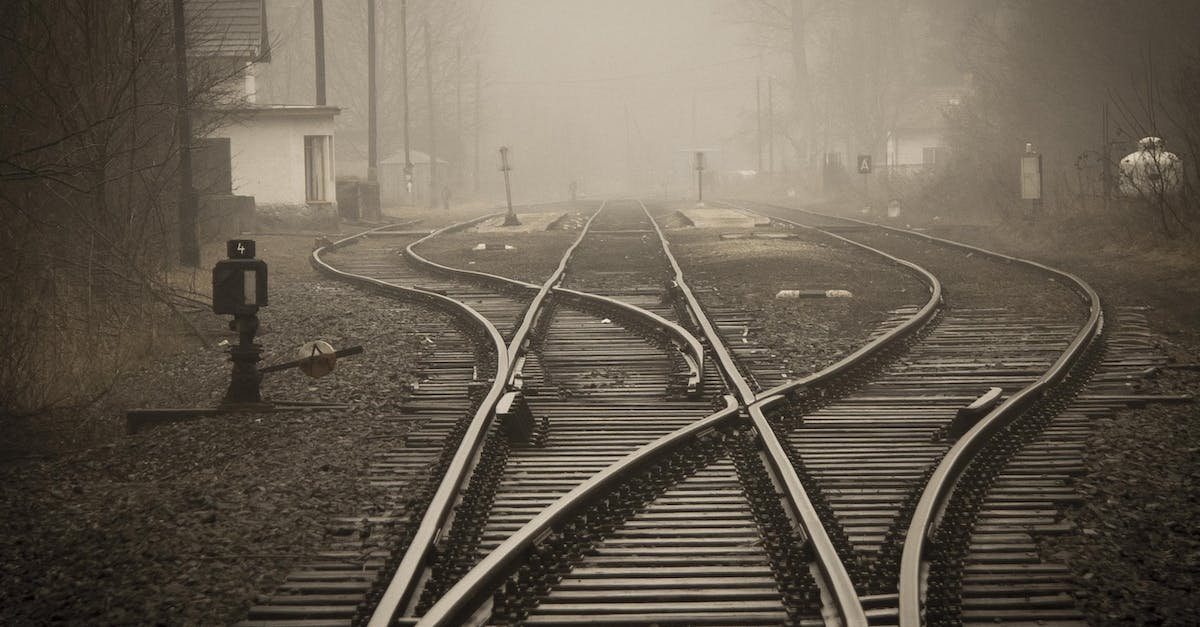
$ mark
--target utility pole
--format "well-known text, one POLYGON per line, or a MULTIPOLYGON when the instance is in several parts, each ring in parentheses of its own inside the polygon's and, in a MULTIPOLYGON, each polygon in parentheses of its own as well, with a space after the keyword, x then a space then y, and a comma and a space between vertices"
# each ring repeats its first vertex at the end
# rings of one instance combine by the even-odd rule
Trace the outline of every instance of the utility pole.
POLYGON ((1107 100, 1105 100, 1102 111, 1102 147, 1100 152, 1102 189, 1103 199, 1103 208, 1107 216, 1108 210, 1109 212, 1112 193, 1112 183, 1110 163, 1110 148, 1111 144, 1109 134, 1109 109, 1107 100))
POLYGON ((481 118, 481 66, 479 60, 476 61, 475 82, 475 111, 474 115, 475 129, 474 166, 474 179, 473 184, 474 192, 478 193, 480 189, 480 140, 482 123, 481 118))
POLYGON ((634 170, 632 145, 630 123, 630 117, 628 105, 624 105, 627 157, 627 184, 631 193, 635 187, 634 182, 635 175, 634 170))
POLYGON ((456 81, 455 95, 456 99, 456 130, 455 153, 460 155, 455 172, 456 187, 460 186, 463 179, 463 168, 461 163, 463 127, 462 126, 462 99, 461 95, 462 81, 461 67, 462 61, 462 50, 460 44, 456 49, 455 75, 456 81))
POLYGON ((186 39, 183 0, 173 0, 172 5, 175 66, 175 90, 179 110, 177 122, 178 139, 180 148, 180 184, 178 204, 178 232, 180 248, 180 262, 186 266, 199 267, 200 257, 197 235, 197 200, 193 188, 193 179, 191 153, 192 129, 188 93, 188 70, 186 54, 186 39))
POLYGON ((508 147, 500 146, 501 164, 501 170, 504 176, 507 207, 507 213, 503 225, 506 226, 512 226, 521 225, 513 209, 511 194, 509 175, 511 168, 508 162, 508 147))
POLYGON ((408 202, 412 205, 412 195, 414 167, 411 160, 410 141, 410 108, 408 70, 407 10, 407 0, 401 0, 400 20, 401 50, 401 83, 403 98, 403 135, 405 190, 408 202))
POLYGON ((377 182, 378 156, 377 152, 376 59, 375 18, 375 0, 367 0, 368 52, 368 174, 368 181, 377 182))
POLYGON ((767 123, 768 165, 768 172, 774 174, 774 127, 773 104, 773 78, 768 76, 767 87, 768 85, 767 96, 767 123))
POLYGON ((313 0, 315 72, 315 105, 322 106, 327 105, 326 93, 325 56, 324 33, 323 0, 313 0))
POLYGON ((756 77, 756 136, 757 158, 757 173, 763 173, 763 137, 762 118, 761 95, 761 77, 756 77))
POLYGON ((703 173, 705 165, 704 162, 704 155, 703 151, 695 151, 695 168, 697 172, 698 200, 698 205, 703 205, 703 173))
POLYGON ((437 156, 435 102, 433 87, 432 64, 433 49, 431 41, 430 24, 427 19, 423 21, 424 33, 426 77, 428 96, 430 144, 429 166, 430 188, 429 206, 435 209, 437 196, 437 171, 436 164, 437 156))

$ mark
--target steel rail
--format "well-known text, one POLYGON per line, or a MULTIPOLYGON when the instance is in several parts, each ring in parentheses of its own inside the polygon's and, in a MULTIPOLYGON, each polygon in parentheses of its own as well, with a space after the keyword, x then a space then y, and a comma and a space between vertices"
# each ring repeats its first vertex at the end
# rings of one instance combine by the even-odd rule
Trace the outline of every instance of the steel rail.
POLYGON ((524 557, 550 533, 569 518, 604 498, 615 488, 639 472, 647 465, 670 453, 716 433, 716 428, 737 419, 741 407, 732 395, 725 395, 725 408, 641 447, 589 478, 532 519, 502 543, 466 574, 423 615, 417 625, 424 627, 478 624, 486 620, 485 614, 489 602, 488 595, 516 570, 524 557))
MULTIPOLYGON (((733 364, 733 360, 719 335, 708 320, 695 297, 683 281, 681 268, 670 251, 665 236, 654 219, 650 218, 663 243, 664 251, 676 273, 676 282, 687 299, 714 350, 720 358, 729 378, 735 380, 767 459, 767 470, 786 495, 781 500, 802 534, 813 547, 818 568, 825 587, 831 596, 842 625, 856 627, 864 627, 868 624, 866 614, 853 583, 795 469, 763 413, 763 408, 784 399, 783 395, 756 395, 733 364)), ((928 275, 933 281, 933 292, 936 298, 932 303, 940 302, 940 284, 932 275, 928 275)))
POLYGON ((576 299, 584 301, 594 306, 605 307, 617 310, 628 316, 640 316, 645 318, 662 334, 668 337, 672 345, 683 355, 689 366, 689 387, 695 386, 698 390, 703 381, 704 349, 700 341, 683 327, 650 311, 616 299, 601 295, 584 292, 568 288, 556 286, 554 292, 576 299))
MULTIPOLYGON (((469 306, 442 294, 418 288, 400 286, 375 279, 338 270, 320 258, 322 252, 347 245, 388 227, 381 227, 343 239, 314 251, 310 259, 318 269, 332 276, 392 292, 413 294, 455 310, 465 312, 473 322, 483 327, 492 341, 497 355, 496 375, 487 393, 476 410, 459 447, 445 473, 397 572, 417 570, 427 559, 429 548, 436 539, 441 524, 449 512, 433 505, 451 500, 464 479, 482 444, 484 434, 491 422, 494 407, 505 391, 506 379, 503 374, 511 362, 504 338, 490 321, 469 306)), ((380 605, 385 601, 396 606, 406 597, 404 586, 397 586, 397 576, 393 578, 380 605)), ((405 578, 405 584, 412 578, 405 578)))
POLYGON ((974 457, 999 431, 1019 417, 1021 413, 1067 375, 1072 366, 1079 360, 1090 344, 1101 336, 1103 329, 1103 313, 1098 293, 1091 286, 1075 275, 1037 262, 926 234, 851 218, 827 215, 799 209, 812 215, 835 218, 916 237, 1013 263, 1018 263, 1066 280, 1066 284, 1082 298, 1089 308, 1088 318, 1065 350, 1061 353, 1052 366, 1035 381, 1014 394, 986 415, 954 444, 941 460, 925 487, 911 519, 901 557, 899 587, 899 619, 902 627, 920 627, 923 622, 921 568, 926 545, 941 520, 958 481, 974 457))
MULTIPOLYGON (((754 212, 799 228, 811 230, 878 255, 913 272, 926 286, 930 294, 925 304, 904 322, 834 363, 813 374, 781 384, 760 393, 761 398, 790 394, 805 388, 822 384, 844 373, 868 358, 891 346, 897 341, 920 329, 934 317, 943 304, 943 289, 940 280, 921 266, 869 246, 825 230, 761 212, 754 212)), ((716 201, 715 205, 722 204, 744 211, 754 211, 726 201, 716 201)))
POLYGON ((683 278, 683 271, 671 251, 669 243, 661 228, 641 200, 636 200, 653 226, 660 240, 664 253, 672 268, 674 275, 674 283, 685 299, 689 309, 694 314, 695 320, 708 340, 711 348, 722 370, 726 373, 729 384, 736 391, 739 402, 747 406, 754 402, 756 395, 744 378, 738 375, 739 371, 731 355, 714 327, 704 314, 699 302, 683 278))
MULTIPOLYGON (((647 319, 654 327, 660 330, 683 354, 694 374, 689 375, 699 386, 703 379, 704 361, 704 350, 702 344, 689 332, 681 326, 647 310, 609 297, 571 289, 559 286, 566 265, 561 262, 556 274, 559 279, 551 290, 574 297, 599 307, 615 308, 627 314, 647 319)), ((541 290, 538 285, 508 277, 479 271, 456 268, 437 263, 422 256, 415 250, 416 246, 438 235, 464 229, 472 225, 504 214, 495 213, 465 222, 445 227, 409 244, 405 251, 405 256, 412 261, 441 274, 460 277, 470 280, 477 280, 504 287, 516 287, 531 290, 541 290)), ((590 226, 590 219, 584 231, 568 251, 563 260, 567 260, 590 226)), ((516 355, 513 359, 517 359, 522 355, 516 355)))
MULTIPOLYGON (((521 324, 505 349, 506 361, 497 371, 492 388, 468 430, 421 521, 414 537, 368 622, 369 627, 386 627, 409 608, 424 580, 423 575, 443 529, 450 518, 460 490, 472 472, 483 446, 486 433, 495 416, 495 406, 508 387, 514 366, 527 347, 527 338, 536 316, 552 286, 559 281, 567 260, 585 235, 592 221, 605 208, 603 203, 585 225, 575 242, 566 252, 557 269, 541 287, 527 309, 521 324)), ((470 226, 500 214, 493 214, 440 229, 406 247, 410 257, 452 273, 475 276, 480 275, 488 280, 511 281, 499 276, 458 270, 424 259, 412 250, 415 245, 438 235, 470 226)))
POLYGON ((930 295, 925 304, 903 323, 834 363, 813 374, 781 384, 759 394, 758 400, 749 407, 749 414, 764 443, 769 462, 789 498, 792 513, 807 531, 826 585, 847 625, 865 625, 867 620, 853 583, 795 469, 764 413, 792 393, 827 383, 924 326, 935 315, 942 304, 942 286, 937 277, 918 265, 830 232, 752 210, 727 202, 717 202, 740 211, 748 211, 776 219, 796 227, 809 229, 881 256, 912 271, 925 283, 930 295))

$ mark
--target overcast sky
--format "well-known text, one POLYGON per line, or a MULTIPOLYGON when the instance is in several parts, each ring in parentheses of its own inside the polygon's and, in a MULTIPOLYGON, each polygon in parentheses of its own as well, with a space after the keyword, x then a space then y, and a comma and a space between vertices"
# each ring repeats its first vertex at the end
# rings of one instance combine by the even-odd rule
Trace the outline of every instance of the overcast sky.
MULTIPOLYGON (((740 125, 753 124, 755 78, 761 68, 756 49, 749 46, 744 28, 733 23, 725 1, 709 0, 489 0, 484 3, 484 146, 512 145, 514 168, 543 175, 540 183, 565 187, 572 176, 594 190, 620 186, 629 175, 627 154, 632 153, 641 181, 662 181, 672 169, 678 179, 686 176, 689 148, 723 149, 725 169, 754 167, 753 154, 729 142, 740 125), (696 103, 696 124, 693 138, 693 98, 696 103)), ((723 158, 716 154, 711 162, 719 168, 723 158)))

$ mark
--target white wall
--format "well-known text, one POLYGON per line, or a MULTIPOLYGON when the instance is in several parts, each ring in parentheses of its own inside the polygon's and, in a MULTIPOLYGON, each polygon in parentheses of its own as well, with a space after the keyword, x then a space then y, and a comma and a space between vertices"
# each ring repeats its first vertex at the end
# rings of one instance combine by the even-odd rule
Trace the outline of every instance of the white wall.
POLYGON ((927 147, 941 147, 945 145, 940 131, 934 130, 905 130, 893 134, 889 139, 887 148, 889 165, 923 165, 923 149, 927 147))
MULTIPOLYGON (((313 115, 260 111, 247 114, 237 113, 226 120, 208 137, 230 139, 233 194, 253 196, 257 205, 308 205, 306 197, 304 139, 306 135, 334 135, 333 114, 313 115)), ((331 203, 336 200, 334 153, 330 149, 327 156, 326 181, 326 199, 331 203)))

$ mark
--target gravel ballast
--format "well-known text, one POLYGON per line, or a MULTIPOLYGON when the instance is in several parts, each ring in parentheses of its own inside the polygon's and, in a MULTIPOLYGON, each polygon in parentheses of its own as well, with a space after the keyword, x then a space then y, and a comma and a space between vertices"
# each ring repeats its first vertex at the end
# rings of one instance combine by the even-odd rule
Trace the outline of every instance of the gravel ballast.
MULTIPOLYGON (((396 447, 408 423, 380 419, 397 412, 417 376, 422 347, 409 330, 440 315, 321 278, 306 265, 311 237, 259 237, 259 256, 267 260, 271 271, 271 305, 261 312, 265 364, 293 360, 295 348, 308 339, 326 339, 339 348, 362 344, 366 354, 340 361, 335 373, 313 381, 294 370, 266 375, 263 395, 288 400, 325 400, 350 404, 350 410, 217 416, 159 426, 131 436, 124 435, 123 409, 135 407, 211 406, 224 394, 229 368, 221 347, 188 348, 121 379, 117 389, 99 406, 11 422, 6 428, 25 445, 23 455, 11 450, 0 470, 0 624, 226 624, 240 620, 256 595, 272 590, 290 570, 329 545, 336 519, 384 511, 389 505, 382 491, 370 487, 365 474, 372 455, 396 447)), ((199 316, 206 328, 221 328, 219 318, 199 316)))

